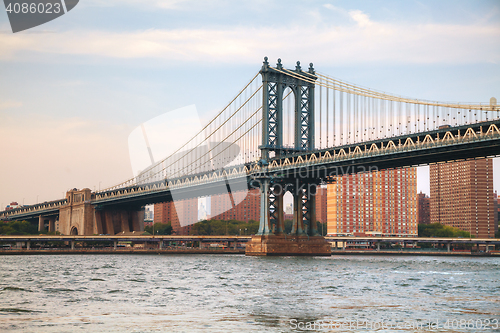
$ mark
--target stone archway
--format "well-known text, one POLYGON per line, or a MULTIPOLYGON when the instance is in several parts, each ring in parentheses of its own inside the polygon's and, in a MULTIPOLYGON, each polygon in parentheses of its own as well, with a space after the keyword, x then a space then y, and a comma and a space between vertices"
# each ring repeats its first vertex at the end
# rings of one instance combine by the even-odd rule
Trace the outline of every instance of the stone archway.
POLYGON ((76 227, 72 227, 70 233, 70 235, 78 235, 78 231, 76 227))

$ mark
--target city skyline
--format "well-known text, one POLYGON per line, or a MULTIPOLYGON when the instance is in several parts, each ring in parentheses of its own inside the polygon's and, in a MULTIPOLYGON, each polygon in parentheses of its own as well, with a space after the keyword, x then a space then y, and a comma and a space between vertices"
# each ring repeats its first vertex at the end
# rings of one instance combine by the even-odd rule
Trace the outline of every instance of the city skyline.
MULTIPOLYGON (((207 121, 230 100, 259 69, 264 56, 268 56, 272 65, 279 56, 285 66, 293 68, 297 59, 305 65, 312 61, 317 70, 356 84, 399 95, 430 100, 489 103, 490 96, 500 98, 500 46, 491 42, 500 38, 499 4, 493 1, 397 2, 295 1, 283 6, 276 1, 246 3, 217 1, 194 6, 192 1, 125 2, 89 0, 81 3, 63 17, 27 31, 12 34, 5 11, 0 12, 0 68, 2 75, 0 94, 0 148, 7 154, 0 173, 0 202, 3 208, 12 201, 29 204, 63 198, 67 190, 74 188, 103 189, 130 178, 132 174, 127 143, 130 132, 142 123, 177 108, 195 104, 203 121, 207 121)), ((429 192, 422 180, 429 176, 425 166, 418 171, 418 191, 429 192)), ((495 173, 500 175, 500 164, 497 158, 494 162, 495 173)), ((500 190, 500 179, 495 179, 494 189, 500 190)))

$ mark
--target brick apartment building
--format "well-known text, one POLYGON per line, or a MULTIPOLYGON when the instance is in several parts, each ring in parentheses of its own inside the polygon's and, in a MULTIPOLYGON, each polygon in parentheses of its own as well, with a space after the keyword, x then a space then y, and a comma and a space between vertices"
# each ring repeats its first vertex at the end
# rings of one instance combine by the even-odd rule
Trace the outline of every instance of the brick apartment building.
POLYGON ((491 159, 479 159, 475 160, 435 164, 430 166, 430 201, 431 223, 440 223, 467 231, 477 238, 493 238, 496 230, 495 219, 494 199, 493 184, 493 165, 491 159))
POLYGON ((418 236, 417 216, 416 168, 404 168, 403 169, 383 170, 375 172, 354 174, 339 176, 334 184, 329 184, 327 193, 328 199, 328 235, 335 235, 346 234, 361 235, 418 236))
POLYGON ((221 195, 215 195, 211 197, 211 219, 216 220, 233 220, 249 222, 250 220, 259 221, 260 217, 260 191, 257 189, 253 189, 246 192, 236 192, 232 193, 232 197, 227 194, 221 195))
POLYGON ((424 193, 421 192, 417 194, 417 218, 418 224, 430 224, 430 198, 424 193))
POLYGON ((192 225, 198 221, 198 198, 193 199, 179 200, 175 202, 170 202, 155 204, 154 207, 154 223, 162 223, 166 224, 170 222, 174 233, 180 235, 188 235, 191 229, 192 225))

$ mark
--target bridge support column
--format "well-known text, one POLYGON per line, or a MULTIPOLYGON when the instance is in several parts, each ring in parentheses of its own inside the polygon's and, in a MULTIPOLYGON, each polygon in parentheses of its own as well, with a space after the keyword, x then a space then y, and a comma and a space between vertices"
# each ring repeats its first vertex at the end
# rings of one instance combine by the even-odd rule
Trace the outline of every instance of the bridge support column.
POLYGON ((307 231, 310 236, 320 236, 317 229, 316 216, 316 198, 317 188, 315 185, 316 191, 313 195, 309 186, 306 192, 306 198, 307 202, 306 205, 308 214, 309 226, 307 231))
POLYGON ((39 232, 44 230, 44 217, 40 215, 39 217, 38 230, 39 232))
POLYGON ((114 250, 117 250, 117 241, 115 241, 113 242, 114 246, 114 250))
POLYGON ((299 189, 301 190, 294 191, 293 196, 293 206, 294 212, 292 228, 290 235, 304 236, 305 235, 303 222, 303 190, 299 189))
POLYGON ((105 217, 106 233, 110 235, 115 235, 112 212, 110 211, 105 211, 104 214, 105 217))
POLYGON ((129 224, 129 213, 126 211, 121 211, 121 231, 128 232, 130 231, 129 224))
POLYGON ((276 235, 280 235, 284 234, 285 230, 284 223, 284 205, 283 200, 284 194, 283 187, 281 186, 275 186, 273 190, 275 192, 274 197, 274 212, 272 212, 272 214, 275 220, 276 226, 275 233, 276 235))
POLYGON ((377 246, 377 251, 380 251, 380 244, 378 241, 377 246))
POLYGON ((449 243, 447 243, 447 252, 451 252, 451 244, 449 243))
POLYGON ((71 246, 71 250, 74 250, 75 248, 75 241, 73 240, 71 241, 70 242, 71 246))
POLYGON ((106 234, 103 229, 103 221, 102 212, 99 210, 95 209, 94 213, 94 217, 96 234, 106 234))
POLYGON ((28 241, 27 240, 26 245, 27 250, 30 250, 30 247, 31 243, 32 242, 28 241))
POLYGON ((263 179, 261 179, 260 185, 261 197, 260 218, 259 229, 257 235, 270 235, 270 206, 269 189, 270 181, 267 177, 263 179))
POLYGON ((132 212, 129 213, 132 215, 132 226, 134 231, 144 231, 144 223, 140 223, 144 221, 144 209, 141 210, 132 212))
POLYGON ((48 231, 51 232, 55 232, 55 217, 51 217, 49 220, 49 224, 48 231))

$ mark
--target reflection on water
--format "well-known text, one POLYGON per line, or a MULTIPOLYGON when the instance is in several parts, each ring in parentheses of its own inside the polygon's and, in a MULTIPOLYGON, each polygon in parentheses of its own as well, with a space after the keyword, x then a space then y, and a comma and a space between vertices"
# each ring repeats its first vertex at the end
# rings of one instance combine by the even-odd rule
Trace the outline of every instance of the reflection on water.
MULTIPOLYGON (((344 256, 325 258, 297 258, 293 257, 263 258, 227 255, 37 255, 33 256, 0 256, 0 331, 51 332, 91 331, 170 332, 254 331, 281 332, 299 328, 296 323, 326 322, 391 323, 444 323, 455 320, 458 325, 439 330, 443 332, 471 332, 480 331, 476 326, 458 327, 459 320, 481 323, 490 322, 488 331, 495 331, 494 320, 500 319, 500 258, 400 257, 344 256)), ((417 330, 410 328, 367 327, 360 326, 350 331, 405 332, 417 330)), ((349 332, 347 327, 325 326, 316 327, 317 331, 349 332)), ((436 331, 429 328, 416 331, 436 331)))

